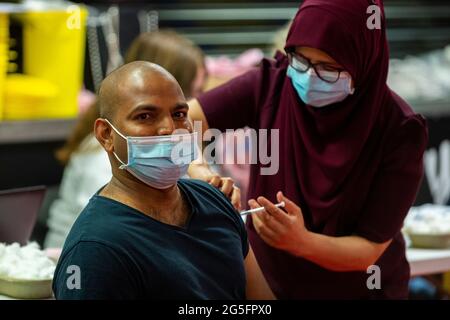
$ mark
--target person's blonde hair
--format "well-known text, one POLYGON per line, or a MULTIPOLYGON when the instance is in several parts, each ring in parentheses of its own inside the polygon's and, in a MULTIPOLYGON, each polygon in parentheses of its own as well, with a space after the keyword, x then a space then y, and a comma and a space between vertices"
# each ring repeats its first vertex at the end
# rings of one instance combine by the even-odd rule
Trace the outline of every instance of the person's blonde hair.
POLYGON ((188 39, 171 30, 161 30, 159 31, 140 34, 131 44, 125 57, 125 63, 139 60, 152 62, 161 66, 167 70, 173 75, 180 85, 186 97, 192 97, 192 85, 196 77, 198 69, 205 68, 204 55, 200 48, 188 39))
MULTIPOLYGON (((190 97, 192 89, 193 83, 197 75, 198 70, 205 67, 205 59, 202 50, 190 40, 182 36, 171 30, 160 30, 152 32, 142 33, 131 44, 125 56, 125 63, 136 61, 148 61, 160 65, 173 75, 180 85, 186 97, 190 97)), ((93 132, 93 125, 96 119, 100 117, 98 105, 94 102, 85 113, 81 115, 65 144, 59 149, 55 153, 57 159, 64 165, 68 162, 72 154, 77 151, 81 143, 87 136, 93 132)))

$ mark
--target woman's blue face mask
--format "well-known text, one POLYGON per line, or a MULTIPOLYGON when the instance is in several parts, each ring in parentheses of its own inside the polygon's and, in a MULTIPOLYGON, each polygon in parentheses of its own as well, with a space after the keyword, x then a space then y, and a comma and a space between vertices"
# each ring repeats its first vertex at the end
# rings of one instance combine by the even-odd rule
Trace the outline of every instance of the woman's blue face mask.
POLYGON ((287 71, 287 76, 291 78, 292 84, 298 95, 305 104, 317 107, 323 107, 344 100, 349 95, 353 94, 354 90, 351 85, 352 84, 351 77, 348 73, 344 72, 341 73, 338 80, 334 83, 330 83, 323 80, 317 75, 313 68, 309 68, 306 72, 301 72, 295 69, 289 64, 287 71))

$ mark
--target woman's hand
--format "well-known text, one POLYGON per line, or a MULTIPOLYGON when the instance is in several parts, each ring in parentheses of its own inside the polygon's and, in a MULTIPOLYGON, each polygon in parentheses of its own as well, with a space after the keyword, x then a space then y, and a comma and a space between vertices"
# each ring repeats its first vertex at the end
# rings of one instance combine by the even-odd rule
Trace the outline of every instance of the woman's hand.
POLYGON ((376 263, 376 262, 392 241, 391 239, 383 243, 376 243, 362 237, 354 235, 337 237, 324 235, 308 231, 305 226, 301 209, 294 203, 278 192, 277 199, 280 202, 284 200, 287 213, 276 207, 264 197, 258 197, 257 201, 253 200, 249 200, 249 204, 251 208, 255 208, 263 206, 266 210, 261 213, 256 213, 252 215, 253 224, 257 232, 260 236, 268 245, 306 259, 317 264, 322 267, 334 271, 366 271, 368 267, 376 263))
POLYGON ((188 173, 191 178, 202 180, 207 182, 221 191, 228 197, 233 205, 237 211, 241 211, 241 196, 240 189, 234 185, 234 180, 229 177, 222 177, 217 173, 211 170, 208 165, 202 164, 191 164, 189 168, 188 173))
POLYGON ((247 202, 251 208, 265 207, 265 211, 252 215, 253 224, 257 232, 264 241, 269 245, 278 249, 286 251, 294 255, 300 256, 306 245, 309 236, 309 232, 305 227, 301 209, 293 202, 284 196, 281 191, 276 194, 278 202, 284 201, 286 212, 279 208, 275 207, 273 203, 268 200, 264 197, 258 197, 256 202, 253 198, 247 202))

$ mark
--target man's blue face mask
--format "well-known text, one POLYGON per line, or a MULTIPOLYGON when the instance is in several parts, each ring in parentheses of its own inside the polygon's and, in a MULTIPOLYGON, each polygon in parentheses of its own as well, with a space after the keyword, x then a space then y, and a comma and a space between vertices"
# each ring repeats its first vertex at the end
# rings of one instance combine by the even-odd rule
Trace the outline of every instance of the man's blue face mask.
POLYGON ((287 76, 291 78, 292 84, 298 95, 305 104, 317 107, 323 107, 344 100, 349 95, 353 94, 354 90, 351 87, 351 76, 346 73, 341 73, 339 79, 333 83, 329 83, 318 77, 313 68, 311 68, 305 72, 296 71, 290 64, 287 69, 287 76))
POLYGON ((128 159, 126 164, 113 152, 114 155, 121 164, 120 169, 125 169, 141 181, 150 186, 159 189, 165 189, 170 187, 176 183, 186 173, 190 163, 197 157, 197 133, 157 136, 147 136, 135 137, 125 136, 121 133, 106 119, 104 119, 113 129, 119 135, 127 141, 127 147, 128 159))

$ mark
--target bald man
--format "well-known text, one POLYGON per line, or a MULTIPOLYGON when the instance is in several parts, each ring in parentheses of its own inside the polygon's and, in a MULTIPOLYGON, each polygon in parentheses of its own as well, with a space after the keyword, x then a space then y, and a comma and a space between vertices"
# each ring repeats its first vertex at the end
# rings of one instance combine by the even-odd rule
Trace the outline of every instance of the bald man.
POLYGON ((180 155, 187 163, 175 163, 162 157, 166 149, 174 146, 168 141, 177 136, 172 133, 184 130, 184 137, 191 137, 192 126, 187 117, 188 106, 177 82, 164 68, 148 62, 133 62, 114 71, 103 81, 99 94, 100 118, 95 121, 95 136, 109 156, 113 175, 111 181, 94 195, 75 223, 66 241, 56 269, 53 286, 56 299, 269 299, 273 297, 249 246, 244 224, 228 199, 216 188, 203 181, 179 179, 186 170, 192 155, 188 150, 180 155))

